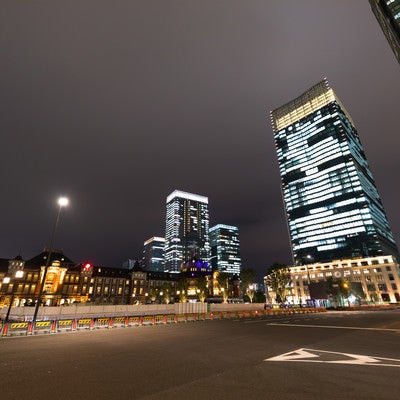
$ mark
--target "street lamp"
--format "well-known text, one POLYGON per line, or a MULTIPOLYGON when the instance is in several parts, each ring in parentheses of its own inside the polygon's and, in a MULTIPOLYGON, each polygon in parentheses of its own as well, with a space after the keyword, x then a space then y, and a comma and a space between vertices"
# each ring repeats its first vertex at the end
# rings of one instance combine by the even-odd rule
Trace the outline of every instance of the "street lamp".
POLYGON ((43 275, 42 279, 40 283, 39 295, 35 305, 35 309, 32 321, 32 332, 36 322, 37 316, 44 290, 44 286, 46 279, 47 272, 50 265, 51 255, 52 255, 53 247, 55 236, 61 213, 61 209, 69 204, 69 199, 65 197, 60 197, 58 200, 58 204, 59 206, 51 237, 50 246, 43 275))

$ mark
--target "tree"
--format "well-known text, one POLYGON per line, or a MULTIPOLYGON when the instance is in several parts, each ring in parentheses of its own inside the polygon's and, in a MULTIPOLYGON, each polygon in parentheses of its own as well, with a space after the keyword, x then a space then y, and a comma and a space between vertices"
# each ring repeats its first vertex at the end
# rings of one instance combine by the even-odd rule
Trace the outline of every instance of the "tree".
POLYGON ((149 297, 152 303, 154 303, 156 301, 157 297, 157 289, 153 288, 150 288, 149 291, 149 297))
POLYGON ((256 273, 254 269, 248 268, 246 268, 241 270, 240 274, 240 278, 241 290, 243 294, 246 294, 248 290, 250 285, 254 283, 256 277, 256 273))
POLYGON ((179 301, 182 302, 186 302, 187 300, 187 293, 189 285, 188 279, 186 278, 182 278, 178 280, 178 288, 177 292, 179 296, 179 301))
POLYGON ((208 294, 208 290, 207 279, 205 276, 198 276, 196 284, 198 297, 200 301, 200 302, 204 302, 208 294))
POLYGON ((171 300, 171 286, 166 283, 164 283, 162 288, 162 292, 161 292, 160 293, 161 297, 162 301, 166 304, 169 304, 171 300), (162 293, 162 295, 161 294, 162 293))
POLYGON ((250 284, 252 285, 249 285, 246 289, 246 295, 248 296, 251 303, 253 302, 253 300, 255 293, 254 285, 250 284))
POLYGON ((221 272, 217 275, 217 279, 220 291, 222 294, 223 299, 224 303, 226 303, 229 297, 229 281, 230 275, 226 273, 221 272))
POLYGON ((268 269, 269 272, 266 277, 265 281, 266 285, 272 289, 276 295, 276 302, 279 303, 285 302, 287 297, 288 287, 287 287, 291 280, 290 272, 286 265, 277 263, 273 263, 268 269))

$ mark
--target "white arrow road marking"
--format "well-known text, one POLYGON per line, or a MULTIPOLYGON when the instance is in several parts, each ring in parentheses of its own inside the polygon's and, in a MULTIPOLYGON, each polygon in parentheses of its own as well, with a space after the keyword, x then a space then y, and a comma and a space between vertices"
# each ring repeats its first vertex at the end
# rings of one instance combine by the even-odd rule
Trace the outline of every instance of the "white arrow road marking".
POLYGON ((311 358, 318 358, 319 356, 315 354, 310 353, 303 348, 302 348, 287 353, 264 360, 265 361, 292 361, 296 360, 303 361, 298 359, 311 358))
POLYGON ((311 349, 302 348, 264 360, 265 361, 278 361, 301 362, 327 363, 362 365, 384 366, 395 367, 400 367, 400 359, 396 359, 379 357, 373 357, 365 355, 360 355, 348 353, 343 353, 330 351, 311 349))

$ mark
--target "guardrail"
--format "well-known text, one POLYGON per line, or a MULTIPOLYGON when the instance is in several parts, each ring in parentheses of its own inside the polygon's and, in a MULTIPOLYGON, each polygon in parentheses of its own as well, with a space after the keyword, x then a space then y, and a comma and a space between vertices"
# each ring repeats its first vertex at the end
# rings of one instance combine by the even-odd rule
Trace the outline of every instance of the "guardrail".
POLYGON ((38 321, 36 321, 34 325, 32 321, 20 322, 8 322, 4 324, 0 322, 0 327, 1 337, 20 336, 43 334, 52 334, 85 330, 108 329, 124 327, 135 327, 194 322, 198 321, 231 319, 254 318, 265 317, 277 315, 302 314, 326 312, 326 308, 289 308, 287 309, 249 310, 239 311, 221 311, 201 313, 169 314, 144 315, 136 316, 121 316, 81 318, 66 318, 38 321))

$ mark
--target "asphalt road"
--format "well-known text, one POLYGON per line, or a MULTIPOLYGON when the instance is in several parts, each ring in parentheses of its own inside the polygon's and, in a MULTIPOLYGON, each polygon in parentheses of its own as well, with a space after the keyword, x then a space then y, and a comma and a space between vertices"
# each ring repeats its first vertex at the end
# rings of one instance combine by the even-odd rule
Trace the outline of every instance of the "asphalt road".
POLYGON ((98 330, 29 337, 0 338, 0 399, 124 399, 248 399, 336 399, 398 399, 400 390, 400 310, 366 312, 334 312, 318 314, 278 316, 243 320, 202 321, 176 324, 98 330))

